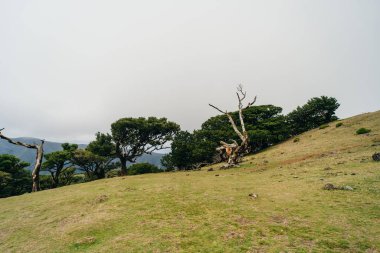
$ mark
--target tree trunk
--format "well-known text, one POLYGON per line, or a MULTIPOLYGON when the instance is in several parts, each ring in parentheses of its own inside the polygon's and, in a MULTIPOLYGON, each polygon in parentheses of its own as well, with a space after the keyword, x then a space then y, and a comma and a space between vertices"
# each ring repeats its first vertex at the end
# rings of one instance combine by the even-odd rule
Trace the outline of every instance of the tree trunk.
POLYGON ((32 192, 40 191, 40 175, 39 175, 41 168, 44 150, 43 149, 44 140, 41 140, 41 144, 37 146, 36 161, 32 174, 32 181, 33 183, 32 188, 32 192))
POLYGON ((103 166, 99 169, 98 178, 99 179, 104 179, 105 177, 105 171, 103 167, 103 166))
POLYGON ((233 148, 231 153, 228 159, 228 164, 233 166, 234 165, 238 164, 240 162, 240 158, 247 152, 248 140, 248 135, 244 134, 244 139, 242 143, 235 148, 233 148))
POLYGON ((126 165, 127 159, 121 156, 122 157, 119 157, 121 164, 121 171, 120 175, 123 176, 127 175, 127 169, 126 165))
POLYGON ((229 155, 228 156, 228 165, 233 166, 233 165, 237 165, 239 162, 241 146, 239 146, 231 148, 231 151, 229 155))
POLYGON ((55 172, 49 172, 51 173, 51 177, 52 181, 51 184, 51 188, 55 188, 59 185, 58 184, 56 180, 56 177, 54 173, 55 172))
POLYGON ((230 165, 234 165, 238 164, 238 154, 235 150, 231 155, 228 160, 228 164, 230 165))
POLYGON ((102 164, 99 164, 95 170, 94 173, 97 179, 104 179, 105 177, 105 171, 104 166, 106 165, 102 164))

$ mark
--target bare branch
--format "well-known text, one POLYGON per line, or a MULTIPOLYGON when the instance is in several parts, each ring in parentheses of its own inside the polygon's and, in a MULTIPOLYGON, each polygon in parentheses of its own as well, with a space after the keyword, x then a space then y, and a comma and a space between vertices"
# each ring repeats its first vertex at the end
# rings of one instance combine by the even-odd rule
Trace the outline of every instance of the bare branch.
POLYGON ((242 84, 239 84, 237 88, 238 91, 242 96, 241 100, 244 100, 246 96, 246 92, 244 92, 242 84))
POLYGON ((242 141, 244 140, 244 136, 243 135, 238 129, 231 115, 227 113, 226 114, 234 130, 239 137, 242 141))
POLYGON ((241 84, 240 83, 237 87, 238 92, 239 92, 243 94, 244 94, 243 89, 243 85, 241 84))
MULTIPOLYGON (((237 89, 238 90, 237 94, 239 102, 239 107, 238 105, 239 111, 239 117, 241 124, 243 134, 247 133, 246 132, 245 123, 244 124, 243 107, 243 101, 246 97, 246 92, 243 91, 243 88, 241 84, 240 84, 237 89), (240 91, 241 97, 239 94, 240 91)), ((253 101, 249 103, 248 104, 244 109, 246 109, 251 106, 256 102, 256 98, 258 97, 255 97, 253 101)))
POLYGON ((231 139, 231 140, 236 146, 240 146, 239 145, 236 140, 231 139))
POLYGON ((238 99, 238 108, 241 109, 242 107, 242 98, 241 100, 240 96, 238 92, 236 92, 238 99))
POLYGON ((236 92, 238 98, 238 102, 239 102, 238 108, 241 109, 243 108, 243 103, 242 103, 243 101, 246 97, 246 92, 243 91, 243 87, 240 83, 239 86, 237 88, 238 92, 236 92))
POLYGON ((227 111, 223 112, 222 110, 211 104, 208 105, 212 107, 215 109, 224 114, 227 114, 227 111))
POLYGON ((244 121, 243 112, 242 114, 243 109, 241 108, 239 108, 239 117, 242 129, 243 134, 247 133, 246 132, 246 130, 244 121))
MULTIPOLYGON (((36 149, 38 148, 37 145, 33 144, 29 144, 17 141, 15 141, 5 136, 1 133, 1 130, 0 133, 0 138, 5 140, 12 144, 20 146, 24 146, 24 147, 36 149)), ((3 127, 2 131, 4 129, 3 127)))
POLYGON ((256 102, 257 96, 255 96, 254 100, 248 104, 245 108, 246 109, 251 106, 256 102))
POLYGON ((235 141, 234 143, 230 144, 223 141, 220 141, 220 143, 221 143, 223 147, 228 148, 235 148, 239 146, 237 142, 235 141))

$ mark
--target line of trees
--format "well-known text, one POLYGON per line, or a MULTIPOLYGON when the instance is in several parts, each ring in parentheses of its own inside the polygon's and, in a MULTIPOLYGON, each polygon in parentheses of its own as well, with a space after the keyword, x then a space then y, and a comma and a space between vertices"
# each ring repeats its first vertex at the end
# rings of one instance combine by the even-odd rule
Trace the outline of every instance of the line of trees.
MULTIPOLYGON (((287 115, 283 115, 281 107, 270 105, 251 106, 247 108, 242 112, 248 137, 248 152, 252 153, 257 152, 271 146, 288 139, 293 136, 304 132, 337 119, 335 112, 340 106, 336 99, 332 97, 322 96, 312 98, 304 105, 298 107, 287 115)), ((221 153, 217 151, 220 144, 220 140, 235 140, 240 138, 231 126, 229 117, 222 111, 219 111, 223 114, 210 118, 202 124, 201 129, 195 131, 191 133, 184 131, 179 132, 174 139, 171 146, 171 152, 163 157, 161 163, 168 168, 173 168, 181 170, 195 169, 207 164, 223 161, 227 158, 225 152, 221 153)), ((240 116, 240 110, 228 114, 236 124, 238 128, 242 127, 239 120, 240 116)))
POLYGON ((51 188, 53 188, 71 183, 75 180, 67 181, 68 175, 76 176, 71 172, 76 170, 81 171, 84 175, 83 181, 102 179, 112 170, 121 169, 116 172, 122 176, 127 175, 159 172, 159 169, 155 166, 144 164, 133 167, 128 171, 127 166, 127 162, 134 163, 136 159, 144 154, 151 154, 153 151, 166 148, 167 142, 171 141, 180 128, 176 123, 168 121, 166 118, 158 118, 154 117, 144 118, 122 118, 111 124, 111 134, 98 132, 94 141, 90 142, 88 146, 84 149, 78 149, 77 144, 71 144, 65 143, 61 145, 63 150, 54 152, 45 155, 45 160, 42 166, 42 170, 51 172, 51 188), (63 183, 61 179, 63 177, 67 178, 63 183))
POLYGON ((236 141, 243 136, 242 142, 244 153, 259 151, 308 130, 337 119, 335 112, 339 105, 335 98, 324 96, 310 99, 304 106, 298 107, 287 115, 283 115, 281 106, 268 105, 252 106, 254 102, 249 103, 243 110, 242 101, 245 97, 245 93, 238 89, 239 106, 238 111, 229 113, 218 110, 224 114, 212 117, 202 124, 201 129, 192 132, 180 131, 179 125, 164 118, 151 117, 147 118, 122 118, 111 124, 111 133, 97 133, 94 140, 84 149, 78 149, 78 145, 66 143, 62 144, 62 150, 43 155, 43 139, 40 146, 16 142, 0 133, 0 137, 16 145, 32 148, 37 151, 35 168, 32 175, 25 168, 28 164, 11 155, 0 155, 0 197, 12 196, 41 189, 54 188, 70 184, 105 178, 108 175, 130 175, 161 172, 157 167, 147 164, 133 165, 127 168, 127 162, 135 163, 137 158, 144 154, 150 154, 157 150, 168 148, 167 144, 171 142, 171 152, 163 157, 161 161, 166 170, 182 170, 199 168, 204 165, 225 160, 230 160, 229 148, 239 147, 236 141), (39 169, 46 171, 50 175, 39 175, 39 169), (42 155, 45 159, 41 165, 42 155), (231 144, 224 142, 231 140, 231 144), (220 148, 221 142, 224 148, 220 148))
MULTIPOLYGON (((150 154, 157 150, 168 148, 167 143, 171 141, 180 129, 179 125, 164 118, 158 118, 154 117, 144 118, 123 118, 118 120, 111 125, 111 134, 98 132, 95 139, 84 149, 78 149, 78 145, 66 143, 62 144, 62 150, 43 155, 43 150, 37 156, 36 165, 42 161, 42 154, 44 158, 44 161, 38 170, 49 172, 49 176, 41 175, 37 174, 39 179, 36 182, 38 186, 37 190, 58 187, 75 183, 105 178, 110 171, 120 168, 117 175, 131 175, 161 172, 158 168, 149 164, 144 164, 132 166, 130 170, 127 169, 127 162, 134 163, 136 159, 144 154, 150 154), (78 176, 78 170, 82 174, 78 176)), ((16 195, 31 191, 31 185, 35 185, 36 178, 24 169, 30 164, 24 163, 14 156, 6 155, 0 157, 0 197, 16 195), (18 180, 20 178, 24 179, 22 181, 18 180)), ((2 135, 0 130, 1 137, 13 144, 26 147, 35 146, 14 141, 11 139, 2 135)))

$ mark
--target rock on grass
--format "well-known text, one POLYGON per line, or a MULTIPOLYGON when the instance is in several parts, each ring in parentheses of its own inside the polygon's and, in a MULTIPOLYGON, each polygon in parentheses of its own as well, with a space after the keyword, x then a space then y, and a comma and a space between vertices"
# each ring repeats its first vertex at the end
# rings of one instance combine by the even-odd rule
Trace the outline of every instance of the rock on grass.
POLYGON ((352 187, 347 185, 345 186, 336 186, 330 183, 326 184, 323 188, 325 190, 341 190, 352 191, 355 189, 352 187))

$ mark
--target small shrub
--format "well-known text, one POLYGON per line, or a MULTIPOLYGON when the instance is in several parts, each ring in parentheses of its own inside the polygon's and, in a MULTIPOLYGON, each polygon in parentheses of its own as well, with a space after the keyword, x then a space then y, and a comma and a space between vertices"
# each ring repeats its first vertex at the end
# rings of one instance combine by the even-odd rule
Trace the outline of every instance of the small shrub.
POLYGON ((295 138, 294 138, 293 142, 295 143, 300 141, 301 140, 297 137, 295 138))
POLYGON ((328 125, 322 125, 318 128, 320 129, 324 129, 330 126, 328 125))
POLYGON ((341 122, 340 122, 336 124, 336 128, 340 127, 344 124, 341 122))
POLYGON ((110 178, 117 177, 120 175, 120 169, 115 169, 108 171, 106 174, 106 178, 110 178))
POLYGON ((146 163, 139 163, 131 165, 128 169, 128 175, 136 175, 150 173, 154 173, 163 172, 158 167, 152 164, 146 163))
POLYGON ((357 134, 359 135, 364 134, 371 132, 371 129, 361 128, 357 130, 356 133, 357 134))

